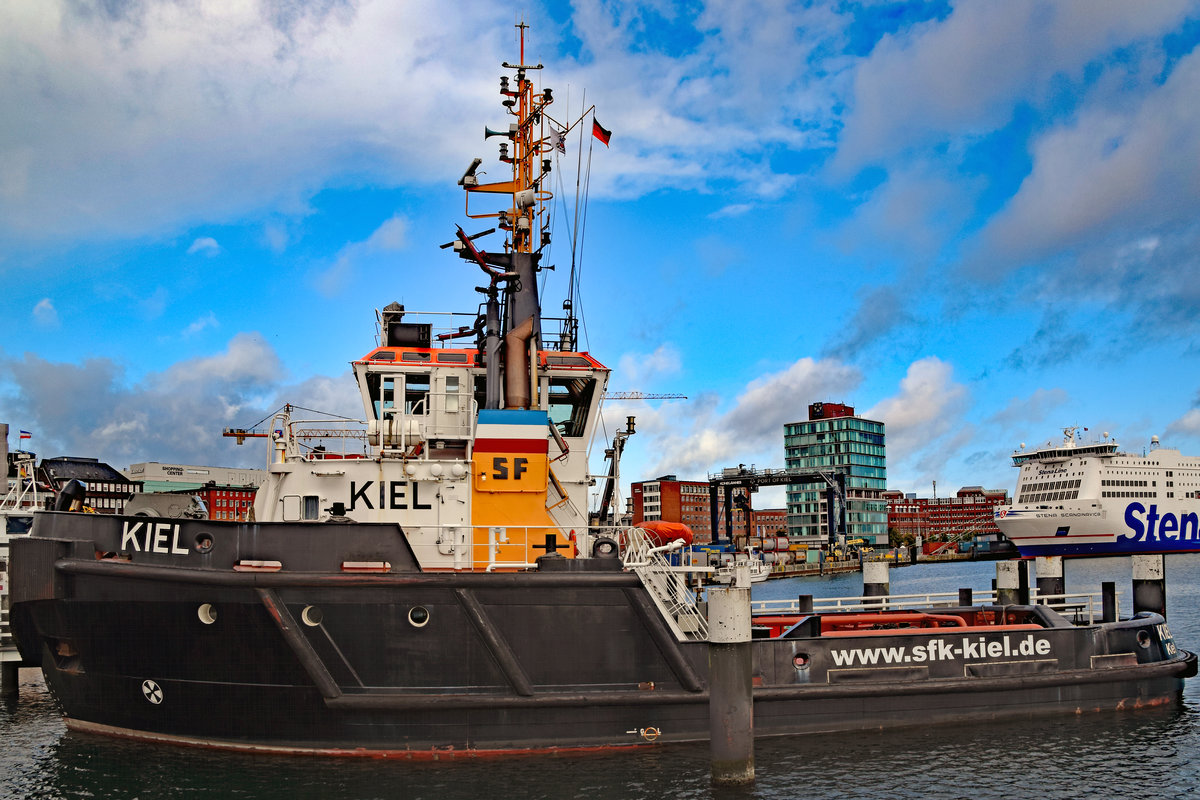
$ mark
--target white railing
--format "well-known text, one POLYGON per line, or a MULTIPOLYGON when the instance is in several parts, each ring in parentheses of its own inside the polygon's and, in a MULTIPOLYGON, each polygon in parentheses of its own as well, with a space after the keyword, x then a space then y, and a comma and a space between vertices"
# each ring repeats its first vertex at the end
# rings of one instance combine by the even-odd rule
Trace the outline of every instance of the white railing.
MULTIPOLYGON (((829 598, 813 598, 813 613, 829 613, 841 611, 895 610, 960 606, 958 592, 893 595, 871 597, 865 596, 829 598)), ((1070 613, 1077 623, 1085 621, 1090 625, 1101 615, 1102 601, 1100 593, 1072 593, 1056 595, 1039 595, 1031 588, 1031 603, 1045 605, 1065 615, 1070 613)), ((752 613, 762 615, 781 615, 801 613, 798 599, 752 601, 752 613)), ((996 605, 996 594, 995 590, 973 593, 972 605, 996 605)))
POLYGON ((405 449, 422 443, 439 439, 471 439, 478 414, 477 403, 467 391, 449 392, 425 392, 423 398, 414 403, 407 412, 400 408, 385 408, 375 426, 378 430, 376 442, 386 449, 405 449))
POLYGON ((14 454, 13 464, 16 468, 17 476, 16 482, 10 487, 0 484, 6 493, 0 501, 0 511, 15 511, 36 510, 40 504, 38 493, 35 457, 30 454, 20 453, 14 454))
POLYGON ((710 572, 712 568, 673 567, 666 560, 663 554, 683 547, 683 540, 678 540, 663 546, 654 546, 644 530, 635 527, 625 531, 626 546, 624 556, 624 566, 637 574, 677 639, 681 641, 705 641, 708 636, 708 619, 696 606, 696 597, 687 583, 686 576, 693 572, 710 572))

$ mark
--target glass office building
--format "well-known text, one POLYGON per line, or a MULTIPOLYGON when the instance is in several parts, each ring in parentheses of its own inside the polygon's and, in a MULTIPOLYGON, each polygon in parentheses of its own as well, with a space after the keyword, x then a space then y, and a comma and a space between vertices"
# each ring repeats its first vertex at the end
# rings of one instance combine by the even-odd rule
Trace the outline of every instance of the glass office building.
MULTIPOLYGON (((846 470, 847 539, 864 538, 876 546, 886 547, 888 543, 887 502, 882 496, 886 488, 885 423, 856 417, 853 407, 832 403, 814 403, 809 406, 809 421, 785 424, 785 465, 790 470, 823 473, 832 479, 835 467, 846 470)), ((824 478, 787 486, 788 535, 794 539, 812 544, 821 544, 829 541, 827 482, 824 478)))

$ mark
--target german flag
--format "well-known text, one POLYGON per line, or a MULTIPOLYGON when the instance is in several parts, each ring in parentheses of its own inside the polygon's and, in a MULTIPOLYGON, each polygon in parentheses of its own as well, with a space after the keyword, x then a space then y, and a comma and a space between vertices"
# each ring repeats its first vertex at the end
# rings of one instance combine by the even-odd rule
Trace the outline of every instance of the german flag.
POLYGON ((593 117, 593 136, 598 139, 608 148, 611 135, 611 131, 606 129, 593 117))

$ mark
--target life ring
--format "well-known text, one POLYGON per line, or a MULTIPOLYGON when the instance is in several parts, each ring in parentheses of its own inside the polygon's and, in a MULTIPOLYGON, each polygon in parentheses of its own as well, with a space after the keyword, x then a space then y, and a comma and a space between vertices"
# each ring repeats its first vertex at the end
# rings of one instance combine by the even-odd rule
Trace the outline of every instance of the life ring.
POLYGON ((641 736, 647 741, 651 742, 656 740, 661 735, 661 731, 656 727, 648 727, 641 730, 641 736))
POLYGON ((619 545, 615 540, 609 537, 599 537, 593 543, 591 549, 591 554, 593 558, 617 558, 619 555, 619 545))

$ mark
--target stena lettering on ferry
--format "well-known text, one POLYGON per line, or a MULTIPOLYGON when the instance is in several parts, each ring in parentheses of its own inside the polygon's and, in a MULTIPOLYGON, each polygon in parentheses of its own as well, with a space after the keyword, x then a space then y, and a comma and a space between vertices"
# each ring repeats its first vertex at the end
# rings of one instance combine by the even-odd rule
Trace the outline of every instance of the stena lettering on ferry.
POLYGON ((1026 451, 1024 444, 1012 456, 1014 465, 1021 470, 1012 504, 995 511, 996 524, 1024 556, 1159 553, 1200 551, 1200 457, 1183 456, 1179 450, 1160 446, 1158 437, 1152 437, 1150 449, 1144 454, 1122 452, 1117 442, 1104 433, 1100 441, 1085 443, 1080 440, 1078 427, 1067 427, 1062 442, 1026 451))

